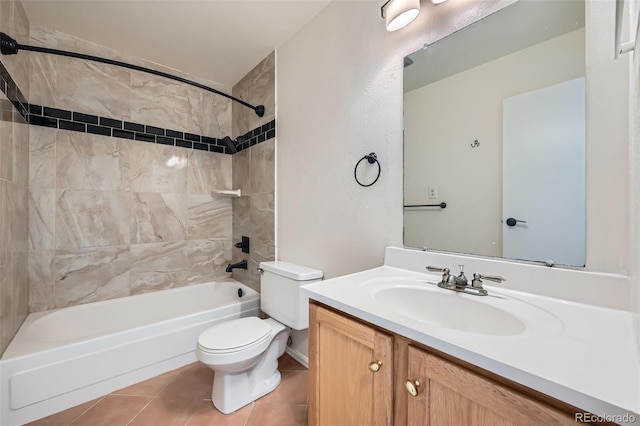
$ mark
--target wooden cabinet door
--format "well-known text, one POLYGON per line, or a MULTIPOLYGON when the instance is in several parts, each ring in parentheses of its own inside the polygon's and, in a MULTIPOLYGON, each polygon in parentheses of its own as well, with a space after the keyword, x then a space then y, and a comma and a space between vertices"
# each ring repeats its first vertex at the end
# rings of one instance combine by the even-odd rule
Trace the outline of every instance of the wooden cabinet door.
POLYGON ((408 350, 408 379, 417 389, 417 396, 407 396, 407 425, 412 426, 424 425, 439 426, 504 426, 575 425, 573 417, 567 414, 457 365, 417 348, 410 346, 408 350), (420 382, 416 387, 415 381, 420 382))
POLYGON ((310 426, 345 426, 349 425, 386 426, 392 424, 392 377, 393 371, 392 337, 360 322, 345 317, 325 308, 311 304, 310 309, 310 329, 309 354, 310 380, 309 421, 310 426))

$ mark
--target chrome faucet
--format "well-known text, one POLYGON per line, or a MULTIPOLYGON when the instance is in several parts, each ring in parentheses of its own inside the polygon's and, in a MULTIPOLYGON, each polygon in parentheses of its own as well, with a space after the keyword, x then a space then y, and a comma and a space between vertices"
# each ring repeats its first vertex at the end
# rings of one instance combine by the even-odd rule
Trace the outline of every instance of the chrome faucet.
POLYGON ((482 281, 484 279, 500 283, 506 281, 505 277, 497 276, 484 275, 477 273, 473 273, 473 279, 470 286, 467 278, 464 274, 464 265, 458 265, 460 268, 460 273, 456 276, 450 275, 450 268, 443 268, 432 266, 427 266, 426 269, 432 272, 442 272, 442 277, 441 282, 437 283, 438 287, 458 292, 462 292, 481 296, 485 296, 489 293, 483 288, 482 281))
POLYGON ((468 286, 468 280, 464 273, 464 265, 459 265, 460 269, 460 272, 458 276, 450 275, 450 268, 443 268, 431 266, 427 266, 426 269, 433 272, 442 272, 442 280, 438 285, 443 288, 447 288, 451 289, 456 288, 462 289, 468 286))

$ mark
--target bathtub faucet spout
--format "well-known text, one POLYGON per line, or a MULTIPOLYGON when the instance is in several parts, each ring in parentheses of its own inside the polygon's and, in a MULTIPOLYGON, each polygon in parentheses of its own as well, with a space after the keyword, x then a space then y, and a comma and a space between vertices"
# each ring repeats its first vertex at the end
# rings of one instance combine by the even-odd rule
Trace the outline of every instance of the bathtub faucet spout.
POLYGON ((247 269, 248 265, 246 260, 242 260, 242 261, 232 264, 231 263, 227 265, 225 272, 230 273, 228 272, 232 272, 233 269, 247 269))

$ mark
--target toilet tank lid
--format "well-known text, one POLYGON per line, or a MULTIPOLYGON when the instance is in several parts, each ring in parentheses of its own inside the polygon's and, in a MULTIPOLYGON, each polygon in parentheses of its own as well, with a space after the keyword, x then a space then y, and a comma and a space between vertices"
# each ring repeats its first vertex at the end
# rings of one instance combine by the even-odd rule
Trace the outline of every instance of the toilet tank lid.
POLYGON ((323 272, 319 270, 282 261, 271 261, 267 262, 261 262, 260 266, 263 270, 283 276, 294 280, 303 281, 318 279, 323 278, 323 272))

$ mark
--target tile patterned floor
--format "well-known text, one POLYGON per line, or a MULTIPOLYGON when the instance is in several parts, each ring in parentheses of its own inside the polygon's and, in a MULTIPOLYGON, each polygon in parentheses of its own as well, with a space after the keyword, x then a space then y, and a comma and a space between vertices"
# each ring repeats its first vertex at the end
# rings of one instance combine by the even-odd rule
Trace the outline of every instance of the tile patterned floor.
POLYGON ((126 426, 285 426, 299 426, 307 424, 308 383, 308 370, 286 354, 279 361, 279 369, 282 374, 282 381, 277 389, 245 407, 229 415, 223 415, 213 407, 210 397, 213 375, 213 371, 198 362, 114 392, 106 396, 80 405, 29 424, 31 426, 126 426))

